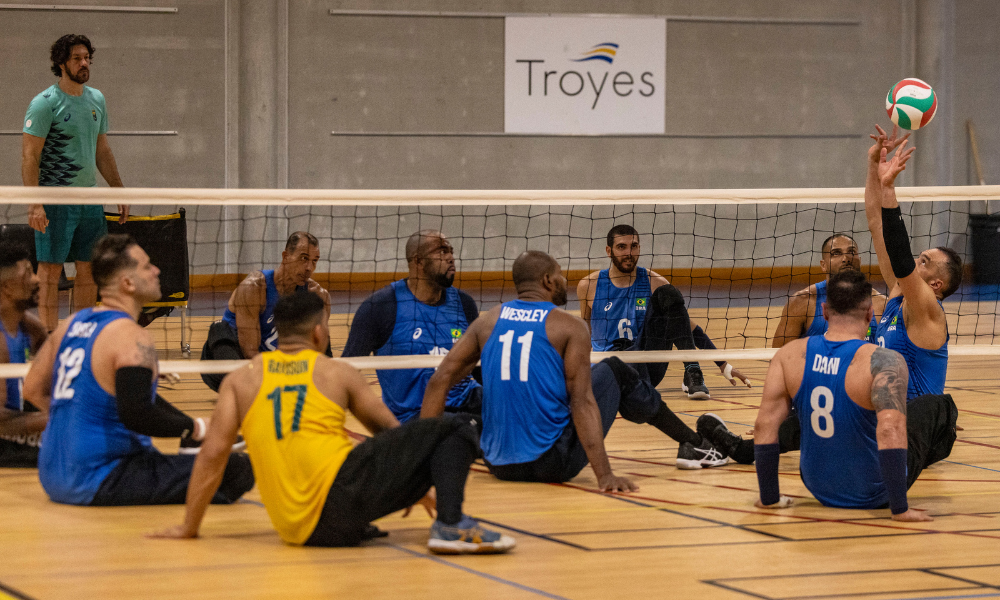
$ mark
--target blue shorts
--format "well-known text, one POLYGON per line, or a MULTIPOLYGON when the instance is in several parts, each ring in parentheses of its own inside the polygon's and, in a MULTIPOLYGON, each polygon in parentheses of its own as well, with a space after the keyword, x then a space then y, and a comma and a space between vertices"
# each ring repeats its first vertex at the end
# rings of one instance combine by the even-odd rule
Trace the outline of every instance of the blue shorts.
POLYGON ((44 234, 35 231, 36 258, 40 262, 61 264, 67 262, 90 262, 93 248, 97 241, 107 233, 107 224, 102 205, 43 205, 49 223, 44 234))

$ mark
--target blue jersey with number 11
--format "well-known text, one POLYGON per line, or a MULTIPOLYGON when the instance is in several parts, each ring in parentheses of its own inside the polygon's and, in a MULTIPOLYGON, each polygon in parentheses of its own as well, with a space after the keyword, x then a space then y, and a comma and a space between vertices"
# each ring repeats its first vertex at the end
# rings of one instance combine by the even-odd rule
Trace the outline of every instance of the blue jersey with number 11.
POLYGON ((556 306, 552 303, 515 300, 503 304, 497 321, 481 355, 484 388, 481 444, 486 461, 494 466, 532 462, 554 445, 570 421, 569 397, 566 388, 563 358, 548 340, 545 323, 556 306))
POLYGON ((875 411, 862 408, 849 397, 845 388, 846 374, 856 352, 865 342, 861 340, 833 342, 822 336, 813 336, 807 340, 806 362, 802 383, 793 401, 801 426, 800 469, 802 480, 811 493, 825 506, 866 509, 882 507, 888 502, 887 491, 881 475, 876 436, 877 419, 875 411))

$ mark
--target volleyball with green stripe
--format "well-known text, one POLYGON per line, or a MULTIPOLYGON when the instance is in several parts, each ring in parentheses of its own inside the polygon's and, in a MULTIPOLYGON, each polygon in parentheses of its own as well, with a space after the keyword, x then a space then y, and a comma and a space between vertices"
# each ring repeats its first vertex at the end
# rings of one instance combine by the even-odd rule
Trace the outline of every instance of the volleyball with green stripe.
POLYGON ((911 130, 916 130, 927 125, 934 117, 937 107, 937 100, 936 95, 932 87, 922 80, 914 78, 908 78, 900 81, 891 88, 886 99, 886 110, 893 123, 904 129, 911 130))

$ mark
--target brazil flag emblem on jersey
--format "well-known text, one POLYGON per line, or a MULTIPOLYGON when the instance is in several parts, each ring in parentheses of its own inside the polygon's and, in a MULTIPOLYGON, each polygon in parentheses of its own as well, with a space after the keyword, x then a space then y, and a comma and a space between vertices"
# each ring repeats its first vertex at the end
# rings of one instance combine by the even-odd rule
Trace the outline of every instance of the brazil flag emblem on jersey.
POLYGON ((635 302, 635 306, 636 310, 646 310, 647 298, 637 298, 635 302))
POLYGON ((890 325, 895 325, 897 322, 898 315, 897 315, 895 316, 894 316, 890 323, 890 325))
POLYGON ((462 335, 463 333, 462 329, 454 328, 452 329, 451 330, 451 336, 453 340, 453 342, 458 340, 462 335))

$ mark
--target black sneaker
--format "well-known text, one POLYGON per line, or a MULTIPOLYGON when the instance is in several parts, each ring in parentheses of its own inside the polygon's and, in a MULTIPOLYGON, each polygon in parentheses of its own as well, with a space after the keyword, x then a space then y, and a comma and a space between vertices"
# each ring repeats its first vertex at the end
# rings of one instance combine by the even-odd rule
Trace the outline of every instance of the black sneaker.
POLYGON ((730 460, 711 444, 707 438, 703 438, 701 443, 697 448, 691 442, 686 442, 680 445, 676 461, 677 468, 682 469, 698 469, 726 465, 730 460))
MULTIPOLYGON (((196 441, 188 437, 182 437, 180 443, 178 454, 192 455, 200 453, 202 442, 200 441, 196 441)), ((232 452, 246 452, 246 443, 242 435, 238 435, 236 440, 231 449, 232 452)))
POLYGON ((724 455, 731 458, 739 444, 743 441, 741 437, 731 432, 721 418, 712 413, 705 413, 698 418, 696 425, 696 431, 701 435, 703 439, 706 439, 724 455))
POLYGON ((685 368, 682 385, 682 391, 686 393, 689 399, 702 400, 707 400, 711 397, 708 389, 704 382, 704 377, 699 365, 693 364, 685 368))

